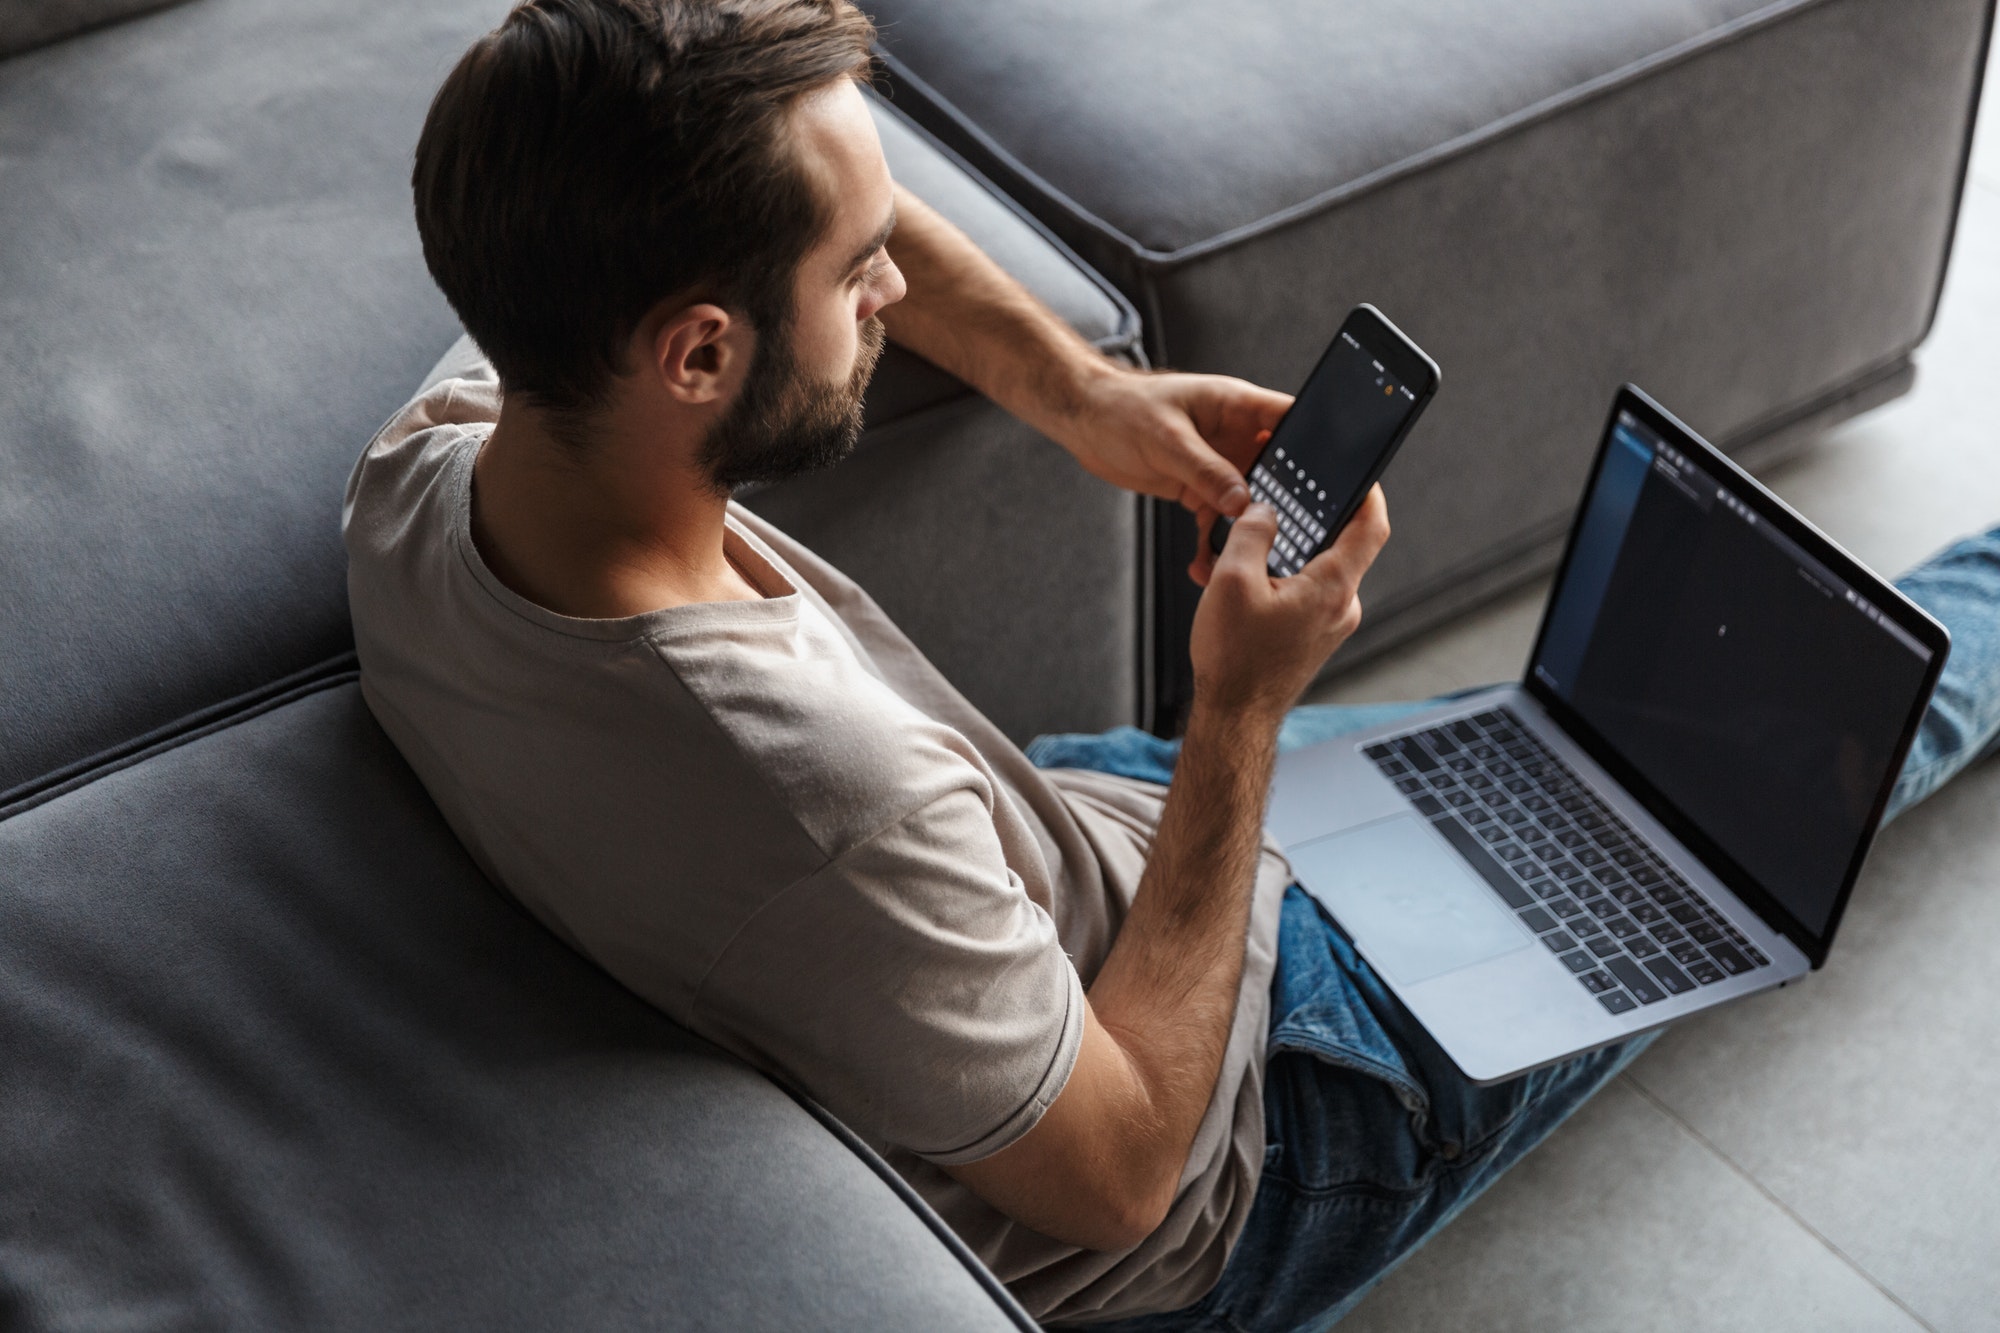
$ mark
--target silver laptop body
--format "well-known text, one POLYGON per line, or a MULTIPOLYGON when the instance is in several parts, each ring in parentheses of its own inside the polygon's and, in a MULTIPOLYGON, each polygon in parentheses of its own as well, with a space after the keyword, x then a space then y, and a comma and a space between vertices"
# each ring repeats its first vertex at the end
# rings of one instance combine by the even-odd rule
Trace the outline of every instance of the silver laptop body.
POLYGON ((1504 685, 1280 757, 1267 822, 1298 878, 1451 1059, 1475 1082, 1494 1083, 1799 977, 1821 963, 1949 646, 1944 630, 1637 390, 1626 387, 1615 404, 1529 667, 1530 685, 1504 685), (1848 676, 1820 668, 1831 653, 1848 676))

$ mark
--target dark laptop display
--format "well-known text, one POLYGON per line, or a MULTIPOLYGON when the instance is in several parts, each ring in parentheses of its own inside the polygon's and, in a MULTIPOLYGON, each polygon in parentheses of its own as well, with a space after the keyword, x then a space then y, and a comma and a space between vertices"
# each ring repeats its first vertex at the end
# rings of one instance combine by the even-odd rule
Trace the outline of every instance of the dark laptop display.
POLYGON ((1776 904, 1816 966, 1880 815, 1947 647, 1942 629, 1860 566, 1834 553, 1795 516, 1769 500, 1731 464, 1630 392, 1622 394, 1530 665, 1528 687, 1672 830, 1761 911, 1776 904))

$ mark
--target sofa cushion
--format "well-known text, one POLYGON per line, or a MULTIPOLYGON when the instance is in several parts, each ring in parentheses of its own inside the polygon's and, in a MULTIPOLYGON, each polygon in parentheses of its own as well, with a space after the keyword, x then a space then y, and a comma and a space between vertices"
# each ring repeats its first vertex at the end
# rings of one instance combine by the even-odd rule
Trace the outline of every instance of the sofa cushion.
POLYGON ((126 19, 181 0, 10 0, 5 6, 0 6, 0 57, 52 42, 85 30, 126 19))
POLYGON ((891 1174, 769 1082, 674 1026, 559 942, 481 878, 349 684, 335 682, 0 819, 0 1289, 0 1323, 11 1329, 186 1328, 852 1330, 1026 1329, 1033 1326, 891 1174))
POLYGON ((1373 300, 1442 363, 1442 389, 1385 480, 1398 533, 1369 578, 1369 620, 1345 656, 1548 560, 1556 550, 1615 387, 1632 378, 1730 448, 1872 401, 1907 384, 1907 356, 1927 331, 1951 238, 1992 0, 1534 0, 1516 5, 1469 0, 1249 0, 1225 7, 1180 0, 1130 6, 1042 0, 872 0, 899 104, 1025 203, 1136 302, 1156 361, 1296 388, 1350 305, 1373 300))
MULTIPOLYGON (((409 159, 430 95, 462 48, 506 14, 505 0, 201 0, 0 63, 0 413, 0 624, 0 802, 181 727, 190 716, 325 670, 350 649, 338 515, 344 479, 362 446, 459 330, 422 264, 409 196, 409 159)), ((886 109, 883 134, 897 170, 1030 278, 1049 301, 1109 347, 1133 343, 1131 311, 886 109)), ((965 393, 953 379, 902 354, 883 367, 869 413, 883 424, 965 393)))

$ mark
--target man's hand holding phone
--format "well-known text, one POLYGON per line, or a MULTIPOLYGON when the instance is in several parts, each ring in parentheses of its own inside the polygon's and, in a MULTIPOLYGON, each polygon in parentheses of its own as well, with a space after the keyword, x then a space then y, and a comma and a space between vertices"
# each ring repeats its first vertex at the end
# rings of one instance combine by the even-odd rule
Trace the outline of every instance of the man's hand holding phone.
POLYGON ((1275 726, 1329 658, 1360 624, 1359 585, 1390 534, 1385 496, 1378 484, 1334 542, 1290 578, 1273 578, 1266 564, 1278 530, 1275 512, 1267 505, 1254 505, 1233 525, 1222 553, 1206 572, 1206 589, 1194 618, 1190 647, 1194 667, 1196 706, 1252 717, 1275 726))

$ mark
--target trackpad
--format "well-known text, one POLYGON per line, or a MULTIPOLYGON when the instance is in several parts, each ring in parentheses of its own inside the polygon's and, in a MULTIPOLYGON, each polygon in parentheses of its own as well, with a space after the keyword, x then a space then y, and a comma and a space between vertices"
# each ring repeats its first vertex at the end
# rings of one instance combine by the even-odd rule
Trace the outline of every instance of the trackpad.
POLYGON ((1392 981, 1405 987, 1533 944, 1488 886, 1420 820, 1412 816, 1396 816, 1288 849, 1287 854, 1301 884, 1329 910, 1366 953, 1370 962, 1392 981))

